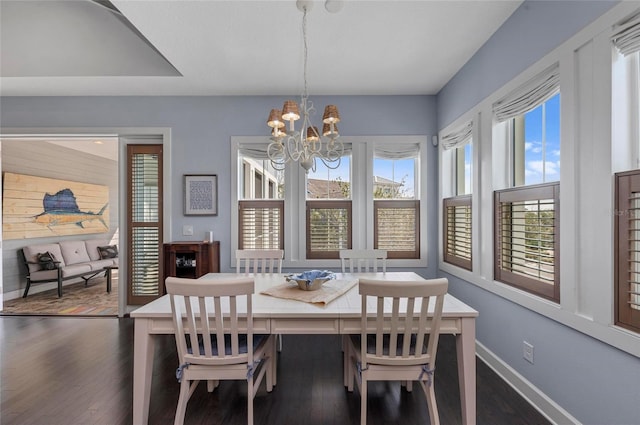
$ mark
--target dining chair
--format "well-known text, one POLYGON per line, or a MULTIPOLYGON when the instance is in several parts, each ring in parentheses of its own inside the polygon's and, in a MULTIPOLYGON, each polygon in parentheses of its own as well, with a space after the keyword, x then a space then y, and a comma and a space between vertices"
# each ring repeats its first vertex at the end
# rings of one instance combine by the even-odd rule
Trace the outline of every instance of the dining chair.
POLYGON ((235 277, 205 281, 194 279, 168 277, 165 282, 170 299, 179 363, 176 375, 180 384, 180 390, 174 425, 183 424, 188 401, 201 380, 206 380, 208 391, 212 392, 218 385, 220 380, 243 380, 247 381, 248 425, 253 424, 253 400, 259 386, 266 374, 266 390, 271 393, 275 380, 275 347, 273 335, 258 335, 253 333, 252 298, 254 291, 254 279, 250 277, 235 277))
MULTIPOLYGON (((236 272, 242 274, 267 274, 282 273, 282 266, 284 251, 280 249, 264 250, 246 250, 238 249, 236 252, 236 272)), ((282 352, 282 335, 278 334, 277 341, 278 351, 282 352)))
POLYGON ((240 249, 236 251, 236 272, 246 274, 255 274, 259 273, 266 274, 281 273, 284 251, 279 249, 265 250, 244 250, 240 249))
POLYGON ((418 381, 425 392, 431 425, 440 424, 434 389, 434 371, 444 298, 448 288, 448 282, 446 278, 412 281, 395 281, 367 279, 363 278, 358 281, 362 304, 361 334, 349 336, 345 354, 346 385, 349 392, 353 391, 355 381, 360 390, 361 400, 361 424, 366 425, 367 403, 367 381, 406 381, 409 392, 411 382, 418 381), (369 296, 376 300, 368 305, 369 296), (372 307, 370 312, 368 306, 372 307))
POLYGON ((387 251, 380 249, 368 249, 363 250, 349 249, 340 250, 339 254, 341 262, 342 272, 377 272, 381 269, 382 272, 386 272, 386 267, 387 251))

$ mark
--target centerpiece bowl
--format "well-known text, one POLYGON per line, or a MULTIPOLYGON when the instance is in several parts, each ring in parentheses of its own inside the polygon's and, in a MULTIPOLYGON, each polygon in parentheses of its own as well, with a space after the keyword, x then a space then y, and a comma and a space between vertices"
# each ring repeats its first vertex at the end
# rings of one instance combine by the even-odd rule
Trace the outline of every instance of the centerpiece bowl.
POLYGON ((301 290, 312 291, 320 289, 323 284, 329 280, 335 279, 335 275, 333 272, 325 270, 312 270, 297 274, 292 274, 285 277, 288 282, 295 281, 301 290))

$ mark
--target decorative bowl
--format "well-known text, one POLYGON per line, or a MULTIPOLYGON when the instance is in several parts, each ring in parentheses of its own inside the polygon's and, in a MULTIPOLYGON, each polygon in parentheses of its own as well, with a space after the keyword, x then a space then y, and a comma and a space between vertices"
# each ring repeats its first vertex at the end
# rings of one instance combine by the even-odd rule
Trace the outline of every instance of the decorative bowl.
POLYGON ((288 282, 293 281, 297 283, 300 289, 308 291, 312 291, 320 289, 323 284, 327 281, 335 278, 335 273, 325 270, 324 271, 318 270, 312 270, 297 274, 292 274, 285 277, 288 282))

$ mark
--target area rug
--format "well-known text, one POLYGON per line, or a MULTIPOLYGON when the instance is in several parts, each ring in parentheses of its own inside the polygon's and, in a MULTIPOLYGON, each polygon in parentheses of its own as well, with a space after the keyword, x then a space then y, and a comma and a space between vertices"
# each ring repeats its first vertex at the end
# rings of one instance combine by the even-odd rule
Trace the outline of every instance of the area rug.
POLYGON ((106 278, 98 277, 91 279, 87 287, 81 282, 63 287, 63 296, 59 298, 55 289, 33 294, 29 294, 27 298, 21 298, 5 301, 0 314, 15 315, 55 315, 78 316, 117 316, 118 310, 118 279, 116 274, 112 279, 112 288, 111 293, 106 293, 106 278))

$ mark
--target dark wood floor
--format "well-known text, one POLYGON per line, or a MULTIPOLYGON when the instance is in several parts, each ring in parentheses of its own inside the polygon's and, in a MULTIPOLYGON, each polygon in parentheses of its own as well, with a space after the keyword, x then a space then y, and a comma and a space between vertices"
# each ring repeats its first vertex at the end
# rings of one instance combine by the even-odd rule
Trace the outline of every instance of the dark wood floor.
MULTIPOLYGON (((108 318, 56 318, 1 316, 0 321, 1 401, 0 424, 101 425, 131 424, 132 418, 133 319, 108 318)), ((255 424, 260 425, 272 424, 339 425, 359 423, 359 392, 348 393, 342 385, 340 340, 338 336, 284 336, 284 350, 279 355, 278 386, 269 394, 262 385, 255 399, 255 424)), ((546 424, 550 423, 478 359, 477 364, 477 424, 546 424)), ((186 424, 209 424, 240 425, 246 423, 246 388, 239 382, 225 382, 212 394, 207 393, 205 385, 200 386, 188 404, 186 424)), ((429 424, 424 396, 417 385, 412 393, 401 391, 399 384, 375 383, 370 387, 368 416, 370 424, 429 424)), ((177 360, 174 342, 170 335, 159 339, 156 351, 149 424, 172 424, 180 388, 174 376, 177 360)), ((454 340, 452 336, 442 336, 435 375, 436 392, 442 425, 461 424, 454 340)))

